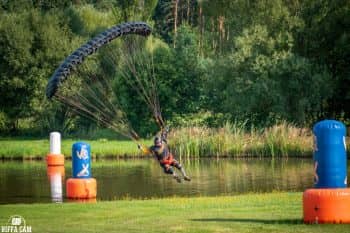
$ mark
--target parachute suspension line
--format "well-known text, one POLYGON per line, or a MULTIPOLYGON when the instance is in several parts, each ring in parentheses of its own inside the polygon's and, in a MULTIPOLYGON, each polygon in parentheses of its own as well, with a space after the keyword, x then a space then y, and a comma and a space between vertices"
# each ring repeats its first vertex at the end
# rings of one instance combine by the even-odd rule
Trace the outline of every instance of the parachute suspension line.
MULTIPOLYGON (((120 115, 120 114, 124 115, 120 118, 128 119, 126 117, 126 114, 121 110, 119 109, 122 109, 119 104, 118 102, 114 103, 119 108, 116 108, 120 111, 118 111, 114 108, 112 103, 111 103, 106 95, 104 96, 107 101, 106 101, 111 107, 106 106, 102 106, 106 109, 113 109, 116 111, 115 112, 111 114, 120 115)), ((109 57, 110 58, 106 60, 110 65, 114 65, 118 64, 116 62, 115 56, 112 56, 113 53, 107 53, 107 54, 109 57)), ((139 137, 135 131, 132 128, 127 120, 125 120, 124 124, 130 125, 127 127, 130 128, 130 133, 134 139, 139 139, 139 137)), ((105 86, 110 90, 107 90, 111 93, 114 93, 110 85, 108 85, 108 81, 107 81, 105 76, 103 75, 102 74, 102 79, 105 83, 105 86)), ((90 88, 88 84, 86 89, 91 90, 90 93, 95 94, 97 94, 90 88)), ((101 89, 103 90, 102 84, 101 82, 97 82, 100 86, 101 84, 101 89)), ((145 96, 141 93, 137 93, 142 97, 144 97, 145 96)), ((98 101, 99 99, 97 95, 96 95, 95 96, 98 101)), ((131 80, 131 78, 127 78, 127 80, 131 80)), ((107 50, 110 51, 112 50, 107 50)), ((100 92, 103 93, 105 92, 100 92)))
MULTIPOLYGON (((85 113, 89 116, 93 117, 97 122, 101 122, 103 125, 107 126, 111 126, 116 123, 125 123, 122 121, 117 122, 111 121, 109 120, 107 116, 102 114, 100 115, 97 114, 92 111, 97 109, 95 108, 92 109, 94 110, 90 110, 88 107, 93 107, 91 104, 85 104, 90 106, 87 107, 80 103, 82 102, 78 101, 75 101, 69 98, 65 98, 64 96, 60 96, 59 93, 57 96, 61 102, 66 103, 70 106, 75 110, 82 114, 85 113), (81 110, 82 112, 78 111, 81 110)), ((96 110, 100 113, 99 109, 96 110)))
MULTIPOLYGON (((96 85, 97 90, 93 91, 92 86, 84 83, 82 87, 84 92, 79 91, 75 92, 74 96, 67 97, 63 95, 60 95, 60 91, 56 92, 55 96, 59 98, 60 102, 67 103, 75 113, 82 115, 87 118, 101 123, 105 126, 112 129, 133 140, 138 138, 138 137, 134 130, 130 126, 123 111, 116 109, 110 101, 106 94, 104 94, 104 90, 105 90, 102 86, 101 80, 106 81, 106 79, 98 79, 99 81, 96 81, 92 84, 96 85), (104 101, 102 101, 98 94, 102 95, 104 101), (127 125, 127 129, 123 129, 122 125, 127 125), (88 99, 89 97, 97 102, 93 102, 88 99), (87 98, 84 94, 88 94, 87 98), (118 117, 114 116, 118 115, 118 117)), ((95 76, 98 78, 96 75, 91 73, 89 69, 84 70, 88 73, 83 75, 83 71, 77 68, 76 72, 78 76, 82 77, 87 76, 91 79, 91 77, 95 76)), ((111 87, 107 84, 105 84, 105 87, 111 87)), ((82 68, 86 68, 83 65, 82 68)))
MULTIPOLYGON (((155 103, 150 97, 150 95, 154 96, 155 95, 151 93, 153 93, 157 91, 153 88, 151 89, 144 86, 147 86, 147 82, 143 83, 141 78, 139 77, 136 66, 134 65, 137 64, 143 66, 143 62, 139 63, 136 62, 139 61, 148 61, 148 59, 136 59, 134 56, 134 59, 128 57, 124 59, 124 65, 128 67, 128 70, 130 70, 132 74, 131 74, 123 69, 119 69, 121 75, 128 85, 132 87, 144 101, 153 113, 158 124, 159 125, 156 115, 160 115, 155 110, 155 103), (146 91, 146 88, 151 90, 149 92, 146 91), (136 80, 136 83, 134 82, 132 80, 136 80)), ((113 54, 109 53, 109 56, 114 57, 113 54)), ((150 69, 141 69, 147 71, 150 69)), ((137 53, 130 53, 133 54, 139 54, 137 53)), ((126 52, 121 52, 124 53, 126 52)))
MULTIPOLYGON (((147 88, 148 92, 147 93, 149 105, 149 107, 151 111, 156 122, 160 128, 164 128, 164 121, 162 120, 160 108, 159 103, 159 99, 157 93, 158 93, 157 89, 156 80, 154 69, 153 56, 153 48, 151 48, 150 54, 141 51, 133 53, 135 56, 131 57, 134 58, 134 62, 130 62, 130 59, 128 63, 134 67, 130 70, 136 70, 135 68, 135 64, 136 64, 141 67, 141 70, 145 70, 147 71, 147 75, 149 76, 147 84, 147 88)), ((140 78, 136 77, 136 80, 140 81, 141 82, 140 78)), ((136 41, 139 38, 135 38, 136 41)), ((136 87, 140 85, 135 85, 136 87)), ((132 43, 135 44, 136 46, 136 43, 132 43)))
MULTIPOLYGON (((112 117, 113 113, 112 110, 116 111, 115 110, 112 106, 112 108, 105 105, 110 103, 108 98, 103 92, 103 87, 99 88, 98 85, 96 88, 98 89, 95 91, 93 90, 91 85, 83 85, 84 89, 81 91, 87 91, 87 92, 92 99, 96 101, 97 102, 93 103, 82 94, 82 92, 76 92, 76 94, 79 98, 79 100, 83 100, 86 105, 89 105, 94 109, 106 115, 106 114, 110 114, 112 117), (98 94, 102 94, 103 98, 106 101, 101 101, 101 98, 99 98, 98 94), (101 111, 101 110, 105 110, 106 111, 101 111)), ((77 70, 79 75, 83 75, 80 70, 77 70)), ((94 84, 96 85, 100 84, 100 82, 95 82, 94 84)), ((91 77, 93 76, 91 75, 87 75, 91 77)))
MULTIPOLYGON (((136 52, 132 52, 133 56, 128 57, 125 59, 125 63, 133 75, 133 79, 127 72, 123 72, 122 76, 126 81, 130 85, 142 96, 145 97, 144 99, 152 113, 159 127, 162 128, 164 127, 164 121, 162 120, 157 91, 154 72, 153 55, 153 51, 151 51, 151 58, 146 57, 145 53, 140 50, 136 52), (142 79, 139 75, 140 72, 137 72, 136 66, 141 67, 141 71, 146 71, 147 76, 151 76, 148 78, 148 82, 143 83, 142 79), (131 81, 129 80, 136 80, 136 84, 131 81)), ((130 51, 132 49, 136 51, 138 49, 130 46, 138 44, 134 42, 135 43, 129 43, 129 46, 126 48, 130 51)))
MULTIPOLYGON (((148 104, 145 93, 142 93, 138 90, 140 89, 135 88, 135 86, 133 82, 132 81, 132 77, 126 72, 125 72, 121 70, 120 72, 125 80, 126 80, 129 86, 131 86, 137 91, 138 95, 142 97, 144 101, 148 104)), ((115 54, 110 52, 113 50, 108 50, 107 55, 108 59, 109 58, 107 61, 110 65, 114 65, 114 66, 118 64, 117 61, 115 54)))
POLYGON ((81 105, 77 102, 73 101, 71 101, 68 99, 64 98, 64 97, 57 94, 56 93, 56 98, 61 102, 66 104, 74 111, 80 115, 82 115, 85 117, 96 121, 97 120, 105 125, 108 124, 106 125, 110 124, 103 119, 104 118, 99 118, 92 112, 88 109, 81 105))
MULTIPOLYGON (((131 129, 127 129, 125 130, 120 127, 119 124, 129 124, 126 122, 112 122, 108 121, 104 118, 99 117, 94 113, 89 110, 82 105, 79 105, 79 103, 74 101, 72 101, 59 95, 60 94, 55 94, 55 97, 61 102, 66 104, 70 107, 72 111, 88 119, 98 122, 102 123, 105 126, 114 130, 118 132, 124 136, 131 139, 132 140, 136 141, 140 138, 139 137, 135 131, 131 129)), ((125 127, 128 128, 130 127, 125 127)))
MULTIPOLYGON (((96 85, 102 85, 100 86, 102 87, 96 86, 97 90, 95 92, 90 85, 86 85, 83 87, 87 88, 84 90, 88 91, 89 95, 96 101, 95 104, 97 104, 96 109, 100 107, 101 110, 104 110, 103 113, 110 114, 110 117, 114 117, 112 116, 118 112, 116 110, 113 106, 112 108, 107 106, 107 105, 111 105, 109 99, 106 95, 106 93, 103 93, 102 84, 101 84, 98 82, 94 83, 96 85), (98 94, 102 95, 105 101, 101 101, 101 99, 98 95, 98 94)), ((88 99, 81 94, 78 95, 82 96, 80 98, 84 99, 87 103, 90 102, 88 99)))
POLYGON ((122 77, 126 77, 128 79, 125 81, 132 80, 134 76, 134 80, 136 81, 136 86, 135 83, 131 83, 132 87, 138 89, 138 91, 145 99, 145 101, 148 105, 151 110, 153 109, 151 98, 150 100, 149 93, 146 91, 145 86, 146 86, 142 81, 138 74, 137 69, 135 65, 138 60, 139 59, 136 59, 132 56, 128 57, 127 56, 125 60, 125 64, 128 68, 130 70, 131 74, 129 74, 125 71, 126 72, 122 72, 127 75, 122 77), (132 78, 131 75, 133 75, 133 76, 132 78))
POLYGON ((138 86, 139 86, 141 91, 144 95, 146 98, 149 105, 152 106, 152 102, 142 82, 136 70, 135 64, 132 64, 129 60, 128 65, 128 66, 130 70, 135 78, 135 79, 137 82, 138 86))
POLYGON ((151 78, 152 83, 153 91, 154 96, 153 97, 155 108, 156 114, 155 112, 156 121, 159 125, 162 131, 164 127, 165 129, 165 124, 161 114, 161 111, 160 106, 158 93, 156 89, 156 83, 155 72, 154 68, 155 68, 154 64, 153 47, 153 39, 152 37, 150 38, 151 42, 151 74, 152 80, 151 78))
MULTIPOLYGON (((138 87, 137 89, 137 87, 133 81, 132 82, 132 77, 128 72, 124 71, 121 69, 119 72, 123 78, 127 83, 128 85, 132 87, 143 100, 149 107, 149 103, 150 104, 147 98, 147 96, 143 91, 142 93, 138 87)), ((111 59, 109 60, 116 60, 114 55, 110 53, 108 53, 108 55, 111 59)), ((141 84, 139 85, 144 85, 142 84, 141 84)))
MULTIPOLYGON (((109 120, 114 122, 116 121, 114 120, 119 119, 118 124, 127 125, 127 128, 129 128, 128 132, 133 139, 137 139, 139 138, 135 131, 133 130, 128 121, 125 112, 124 112, 119 104, 118 100, 115 95, 114 95, 116 102, 114 103, 111 102, 107 95, 107 91, 108 92, 112 95, 114 94, 110 84, 107 79, 107 76, 103 75, 96 76, 98 77, 98 81, 93 83, 97 86, 98 94, 102 95, 104 99, 103 100, 105 101, 101 101, 101 99, 97 94, 97 92, 92 89, 92 85, 86 85, 84 86, 91 96, 93 98, 98 101, 97 102, 102 107, 100 112, 104 113, 104 110, 106 110, 110 113, 109 120), (115 118, 115 116, 119 117, 115 118)), ((88 76, 92 77, 96 75, 92 73, 91 72, 86 66, 88 73, 89 71, 88 76)), ((108 60, 106 60, 110 63, 114 61, 108 60)), ((115 63, 110 64, 115 66, 115 63)), ((85 102, 89 102, 88 100, 85 102)), ((82 96, 84 99, 83 95, 82 96)))
MULTIPOLYGON (((137 59, 140 60, 145 60, 150 62, 141 63, 141 65, 145 64, 146 67, 143 67, 144 69, 148 71, 148 75, 150 76, 150 86, 149 90, 150 98, 152 103, 152 107, 153 107, 152 111, 155 116, 157 116, 160 114, 159 101, 157 93, 158 93, 156 84, 155 79, 154 67, 153 58, 153 49, 151 46, 150 55, 150 57, 145 57, 142 59, 137 59)), ((151 45, 152 47, 152 38, 150 38, 151 40, 151 45)), ((140 53, 143 54, 145 53, 140 53)))
MULTIPOLYGON (((106 117, 107 122, 111 124, 111 128, 118 129, 122 128, 122 125, 125 130, 124 135, 134 140, 138 140, 140 138, 137 134, 132 128, 127 118, 125 113, 122 109, 118 102, 118 100, 114 94, 114 99, 117 101, 113 104, 105 93, 107 88, 109 93, 113 95, 114 93, 112 89, 107 80, 106 76, 102 75, 98 76, 103 78, 97 78, 98 81, 94 83, 99 91, 100 95, 104 97, 104 102, 97 96, 96 92, 92 89, 90 85, 86 85, 87 89, 91 95, 95 97, 95 98, 101 106, 100 113, 104 113, 106 109, 110 115, 106 117)), ((92 77, 94 75, 90 72, 88 76, 92 77)))
MULTIPOLYGON (((139 85, 135 85, 135 83, 131 81, 133 80, 130 74, 122 69, 119 70, 119 71, 124 80, 126 81, 128 85, 132 87, 143 100, 147 105, 149 109, 151 109, 152 112, 153 110, 151 103, 147 100, 149 100, 143 91, 142 93, 139 88, 136 87, 139 85)), ((139 140, 139 136, 137 134, 132 128, 130 125, 130 133, 135 140, 139 140)), ((111 58, 113 58, 109 60, 116 60, 114 55, 110 53, 106 54, 111 58)), ((113 64, 117 64, 116 62, 113 64)), ((142 83, 141 85, 143 85, 142 83)))

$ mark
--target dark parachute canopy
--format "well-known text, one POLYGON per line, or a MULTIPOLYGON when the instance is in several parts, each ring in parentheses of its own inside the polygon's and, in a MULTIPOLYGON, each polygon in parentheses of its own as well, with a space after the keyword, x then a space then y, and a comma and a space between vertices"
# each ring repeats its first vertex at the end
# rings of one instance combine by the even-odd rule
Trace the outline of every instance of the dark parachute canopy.
POLYGON ((60 85, 70 74, 73 69, 77 66, 83 62, 86 57, 96 52, 98 48, 121 36, 129 34, 135 34, 143 36, 149 36, 151 32, 151 28, 147 24, 143 22, 127 22, 115 26, 101 33, 83 45, 66 58, 60 66, 59 66, 51 77, 47 85, 46 90, 46 96, 51 99, 55 94, 57 90, 60 85))
MULTIPOLYGON (((138 136, 129 123, 125 113, 119 103, 105 93, 113 94, 112 88, 114 80, 110 80, 98 74, 87 73, 81 73, 79 69, 89 65, 87 58, 91 55, 97 53, 98 49, 105 45, 108 47, 110 42, 116 38, 126 35, 133 34, 137 36, 149 37, 151 29, 145 22, 127 22, 115 26, 101 33, 86 43, 76 50, 65 59, 55 71, 49 80, 46 89, 46 95, 49 99, 54 98, 69 107, 78 114, 102 124, 134 140, 138 140, 138 136), (70 91, 64 91, 66 87, 71 88, 69 81, 74 81, 79 80, 78 77, 82 80, 80 89, 70 89, 70 91)), ((151 111, 155 120, 162 130, 165 126, 161 114, 156 87, 152 65, 145 66, 139 56, 145 49, 140 47, 137 54, 129 51, 132 44, 127 44, 128 50, 120 54, 113 50, 109 50, 105 57, 114 66, 120 60, 124 61, 123 65, 129 68, 129 72, 121 72, 123 77, 129 85, 136 89, 137 93, 144 99, 151 111), (143 75, 145 72, 145 68, 149 66, 148 79, 142 80, 141 74, 136 71, 139 66, 143 75)), ((146 58, 147 61, 152 60, 146 58)), ((118 96, 114 96, 116 100, 118 96)))

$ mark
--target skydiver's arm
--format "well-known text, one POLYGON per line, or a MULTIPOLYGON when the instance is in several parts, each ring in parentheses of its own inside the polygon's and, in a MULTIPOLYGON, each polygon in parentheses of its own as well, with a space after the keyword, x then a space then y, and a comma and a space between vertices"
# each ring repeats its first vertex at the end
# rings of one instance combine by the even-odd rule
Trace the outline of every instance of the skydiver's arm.
POLYGON ((142 154, 147 155, 152 155, 152 150, 151 152, 150 148, 143 146, 139 144, 138 145, 138 149, 140 149, 142 153, 142 154))

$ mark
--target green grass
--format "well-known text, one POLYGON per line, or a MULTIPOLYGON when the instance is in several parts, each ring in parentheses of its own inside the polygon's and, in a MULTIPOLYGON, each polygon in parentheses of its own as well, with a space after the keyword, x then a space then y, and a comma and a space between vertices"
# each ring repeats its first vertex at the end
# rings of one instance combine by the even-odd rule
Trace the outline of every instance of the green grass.
POLYGON ((214 197, 174 198, 147 200, 127 200, 107 202, 99 202, 95 204, 70 203, 60 204, 30 204, 0 205, 0 225, 5 224, 11 215, 21 215, 32 228, 32 232, 67 232, 71 233, 78 232, 168 232, 196 232, 200 233, 213 232, 257 232, 261 233, 268 232, 312 232, 318 233, 323 232, 349 232, 349 225, 308 225, 302 223, 302 193, 271 193, 267 194, 251 194, 234 196, 214 197))
MULTIPOLYGON (((38 140, 34 140, 26 139, 28 140, 18 139, 0 139, 0 157, 7 159, 40 159, 45 158, 49 151, 49 139, 38 140)), ((81 140, 88 143, 91 145, 92 156, 100 158, 109 157, 115 157, 119 156, 122 157, 126 155, 129 156, 134 156, 141 155, 135 143, 131 141, 122 141, 102 139, 100 140, 81 140)), ((62 152, 67 158, 71 157, 71 149, 73 144, 79 140, 66 139, 62 141, 62 152)), ((149 145, 152 141, 143 141, 143 144, 149 145)))

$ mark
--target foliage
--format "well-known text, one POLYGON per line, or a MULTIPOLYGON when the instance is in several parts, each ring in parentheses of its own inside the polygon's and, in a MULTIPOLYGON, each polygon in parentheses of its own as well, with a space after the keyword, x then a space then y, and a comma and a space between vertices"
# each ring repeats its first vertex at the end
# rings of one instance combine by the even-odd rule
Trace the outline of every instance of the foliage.
POLYGON ((120 12, 116 10, 112 12, 113 11, 100 11, 96 9, 93 5, 84 5, 79 7, 73 6, 67 9, 66 14, 68 21, 69 26, 73 33, 90 38, 94 36, 98 33, 102 31, 103 29, 108 28, 112 26, 117 22, 121 20, 120 12))
POLYGON ((307 0, 302 3, 301 17, 304 21, 305 26, 295 36, 299 43, 296 44, 296 49, 301 55, 311 59, 318 64, 326 65, 332 76, 332 82, 335 88, 333 94, 328 102, 329 104, 326 110, 333 117, 340 117, 345 114, 345 120, 349 119, 350 107, 348 103, 350 99, 349 84, 350 86, 350 70, 349 66, 350 62, 350 2, 345 0, 329 1, 313 1, 307 0))
POLYGON ((270 37, 266 27, 258 25, 251 28, 244 30, 242 36, 237 37, 235 41, 235 51, 231 53, 228 57, 218 60, 218 64, 212 71, 211 77, 217 76, 215 79, 210 78, 208 82, 210 86, 209 90, 214 91, 213 97, 210 104, 217 111, 230 113, 233 118, 241 120, 249 119, 254 124, 266 125, 274 124, 276 120, 283 119, 303 125, 310 123, 320 117, 320 114, 325 106, 324 100, 328 98, 332 93, 332 85, 329 74, 325 67, 320 67, 314 64, 309 60, 292 53, 293 38, 287 33, 276 38, 270 37))
MULTIPOLYGON (((270 126, 282 121, 292 122, 302 127, 309 126, 319 119, 328 118, 342 119, 347 124, 350 118, 349 97, 350 74, 349 67, 349 46, 350 2, 345 0, 299 1, 276 0, 266 1, 223 0, 217 1, 194 0, 180 1, 159 0, 135 1, 115 0, 48 1, 0 1, 0 96, 0 134, 26 132, 22 126, 43 135, 50 130, 59 130, 67 133, 92 132, 100 126, 76 116, 64 106, 47 101, 44 96, 46 82, 60 62, 71 52, 84 42, 108 27, 127 20, 145 20, 154 26, 154 43, 145 45, 153 55, 153 63, 163 115, 169 123, 177 126, 195 124, 199 122, 205 126, 221 127, 227 122, 243 122, 246 128, 270 126)), ((124 105, 133 126, 144 136, 153 134, 157 129, 142 100, 121 82, 113 87, 124 105)), ((96 59, 101 75, 113 75, 116 69, 106 62, 106 52, 102 51, 96 59)), ((117 44, 109 49, 118 48, 117 44)))
POLYGON ((47 77, 51 74, 52 70, 67 52, 71 46, 74 46, 74 39, 71 38, 69 31, 65 27, 61 25, 59 13, 55 15, 47 14, 41 15, 39 11, 33 9, 27 12, 22 12, 17 14, 11 13, 1 15, 0 37, 0 49, 2 56, 0 60, 1 73, 0 90, 2 97, 0 101, 0 105, 2 110, 6 115, 9 121, 9 128, 16 130, 18 122, 21 118, 36 117, 44 111, 47 105, 43 94, 47 77))

